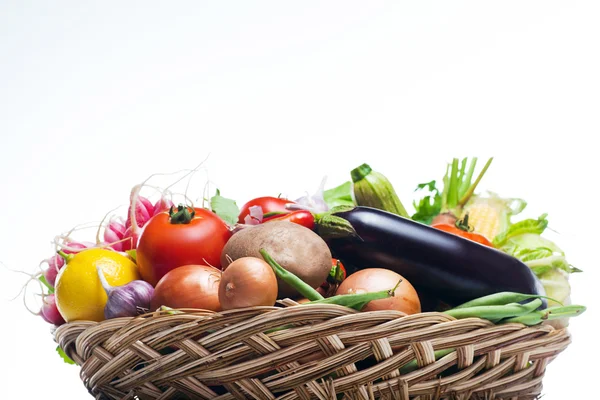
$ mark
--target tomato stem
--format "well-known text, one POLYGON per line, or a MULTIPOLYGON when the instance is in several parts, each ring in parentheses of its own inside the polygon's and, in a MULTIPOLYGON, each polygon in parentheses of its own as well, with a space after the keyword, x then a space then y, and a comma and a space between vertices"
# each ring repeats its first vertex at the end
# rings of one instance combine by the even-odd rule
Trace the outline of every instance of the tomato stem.
POLYGON ((474 229, 473 228, 469 226, 468 219, 469 218, 468 213, 466 213, 463 219, 458 219, 456 222, 455 226, 459 229, 466 232, 470 232, 474 229))
POLYGON ((189 207, 179 204, 175 213, 174 206, 171 206, 169 210, 170 224, 189 224, 195 215, 195 210, 189 207), (190 213, 190 209, 192 210, 190 213))

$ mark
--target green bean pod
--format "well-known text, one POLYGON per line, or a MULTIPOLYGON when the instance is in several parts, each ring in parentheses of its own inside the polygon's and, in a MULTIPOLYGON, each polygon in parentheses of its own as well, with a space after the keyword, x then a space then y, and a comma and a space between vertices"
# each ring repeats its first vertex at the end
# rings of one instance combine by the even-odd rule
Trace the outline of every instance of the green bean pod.
POLYGON ((348 294, 338 295, 323 299, 309 302, 303 304, 333 304, 340 305, 355 309, 360 311, 363 308, 371 301, 387 298, 393 296, 393 288, 392 290, 355 294, 348 294))
POLYGON ((542 301, 539 299, 535 299, 525 304, 513 303, 502 305, 498 305, 476 306, 464 308, 454 308, 443 312, 457 319, 475 317, 494 321, 500 319, 520 316, 532 312, 542 305, 542 301))
POLYGON ((376 292, 360 293, 337 295, 324 299, 310 302, 304 304, 333 304, 340 305, 355 309, 359 311, 367 305, 371 301, 382 299, 394 296, 396 290, 402 281, 403 280, 399 280, 395 287, 389 290, 378 291, 376 292))
POLYGON ((299 292, 303 296, 312 301, 324 299, 324 297, 316 290, 294 274, 286 270, 280 265, 268 254, 266 250, 261 248, 259 251, 265 260, 273 269, 277 277, 288 284, 299 292))
POLYGON ((505 319, 499 322, 502 323, 520 323, 529 326, 533 326, 548 320, 553 320, 568 317, 574 317, 581 314, 586 311, 586 307, 581 305, 571 305, 567 306, 562 306, 552 307, 542 310, 536 311, 523 315, 505 319))
POLYGON ((514 292, 500 292, 489 295, 480 297, 454 307, 454 309, 466 308, 478 306, 505 305, 532 299, 541 298, 549 299, 561 304, 561 303, 556 300, 546 296, 520 293, 514 292))

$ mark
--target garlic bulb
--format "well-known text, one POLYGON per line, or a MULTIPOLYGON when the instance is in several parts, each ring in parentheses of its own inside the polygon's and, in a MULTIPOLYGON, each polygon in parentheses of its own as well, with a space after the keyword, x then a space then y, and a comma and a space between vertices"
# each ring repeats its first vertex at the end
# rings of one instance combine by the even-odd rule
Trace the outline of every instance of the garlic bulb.
POLYGON ((148 282, 141 280, 135 280, 121 286, 112 287, 107 281, 100 267, 97 267, 98 275, 102 285, 107 294, 108 299, 104 309, 105 318, 108 319, 119 317, 133 317, 149 309, 154 290, 153 286, 148 282))

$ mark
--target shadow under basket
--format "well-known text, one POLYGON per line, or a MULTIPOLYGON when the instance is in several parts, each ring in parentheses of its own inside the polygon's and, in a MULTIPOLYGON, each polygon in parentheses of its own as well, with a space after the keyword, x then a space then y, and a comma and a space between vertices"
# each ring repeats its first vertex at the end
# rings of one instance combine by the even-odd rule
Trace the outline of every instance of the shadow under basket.
POLYGON ((570 344, 568 329, 556 329, 548 325, 526 326, 514 323, 497 325, 480 318, 456 319, 443 313, 429 312, 407 316, 397 311, 358 312, 338 305, 292 305, 288 307, 257 307, 217 313, 190 309, 151 313, 131 318, 117 318, 101 322, 79 321, 65 324, 54 330, 55 340, 81 368, 80 377, 91 395, 97 399, 279 399, 283 400, 306 399, 336 400, 340 399, 451 400, 535 399, 540 397, 544 373, 548 364, 570 344))

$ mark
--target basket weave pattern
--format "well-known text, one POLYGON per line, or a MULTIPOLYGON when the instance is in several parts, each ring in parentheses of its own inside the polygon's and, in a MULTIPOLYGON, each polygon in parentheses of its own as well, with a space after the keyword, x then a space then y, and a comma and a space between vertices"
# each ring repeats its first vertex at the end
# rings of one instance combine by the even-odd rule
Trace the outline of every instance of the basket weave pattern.
POLYGON ((401 400, 536 399, 542 391, 542 381, 547 364, 570 344, 570 337, 566 329, 557 330, 547 325, 528 327, 518 324, 496 325, 486 320, 475 318, 457 320, 443 313, 431 312, 407 316, 397 311, 358 312, 338 305, 304 305, 288 302, 288 307, 260 307, 216 313, 199 310, 183 310, 179 313, 154 313, 134 318, 116 318, 97 323, 88 321, 73 322, 58 327, 54 334, 57 342, 81 368, 81 379, 91 394, 98 399, 283 399, 397 399, 401 400), (433 353, 438 350, 449 350, 437 360, 433 353))

